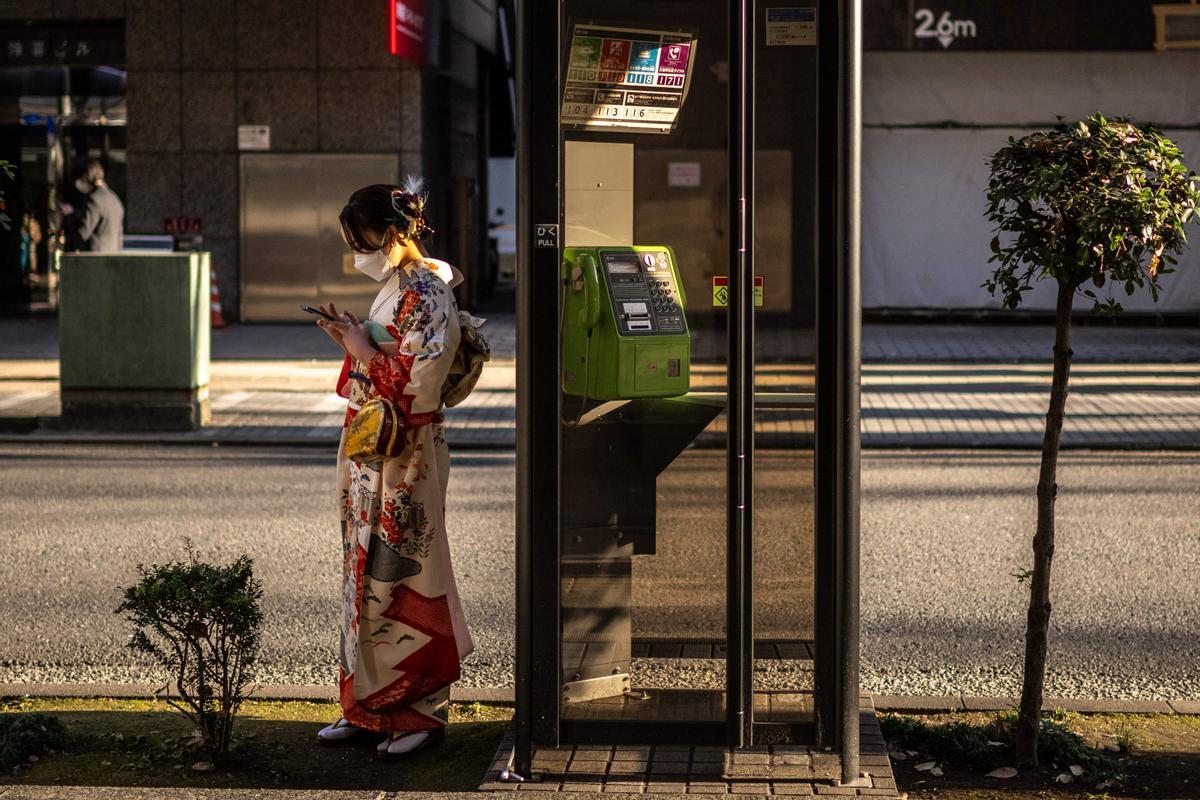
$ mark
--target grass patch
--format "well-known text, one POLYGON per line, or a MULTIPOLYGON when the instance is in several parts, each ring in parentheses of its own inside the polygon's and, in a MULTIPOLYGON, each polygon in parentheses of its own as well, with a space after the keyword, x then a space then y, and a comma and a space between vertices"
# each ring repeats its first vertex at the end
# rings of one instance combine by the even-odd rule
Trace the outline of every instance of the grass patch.
POLYGON ((1117 714, 1080 716, 1071 721, 1071 727, 1082 735, 1096 747, 1115 746, 1122 751, 1136 754, 1160 752, 1191 753, 1200 752, 1200 715, 1139 715, 1117 714))
POLYGON ((1116 761, 1090 746, 1081 735, 1071 730, 1062 722, 1043 719, 1039 742, 1039 758, 1041 763, 1061 766, 1078 765, 1084 769, 1083 778, 1085 783, 1095 784, 1117 778, 1121 774, 1120 766, 1116 761))
POLYGON ((46 714, 9 714, 0 714, 0 770, 9 770, 19 765, 28 764, 31 757, 39 758, 52 750, 59 749, 64 746, 66 738, 65 728, 57 718, 46 714))
MULTIPOLYGON (((955 719, 935 721, 905 715, 883 715, 880 721, 885 738, 901 748, 925 753, 939 761, 960 765, 983 772, 1014 763, 1014 750, 1016 713, 1009 711, 981 719, 955 719)), ((1084 769, 1080 779, 1084 784, 1093 786, 1116 779, 1122 770, 1117 762, 1091 746, 1084 736, 1067 727, 1073 715, 1059 713, 1043 717, 1039 746, 1039 762, 1045 766, 1061 769, 1074 765, 1084 769)))
POLYGON ((399 762, 385 762, 375 758, 376 737, 363 736, 360 745, 330 749, 316 744, 315 731, 341 715, 337 703, 286 701, 250 701, 245 704, 234 732, 229 759, 215 769, 193 770, 193 764, 206 764, 210 758, 197 747, 187 720, 165 703, 157 700, 69 699, 22 699, 5 701, 6 718, 27 719, 51 713, 60 721, 66 736, 53 755, 0 778, 9 783, 38 784, 228 788, 374 789, 381 791, 469 791, 478 787, 511 716, 510 708, 480 704, 452 704, 446 743, 399 762))
MULTIPOLYGON (((1049 714, 1049 719, 1081 737, 1088 745, 1109 751, 1097 754, 1120 767, 1121 777, 1110 790, 1081 786, 1079 782, 1064 786, 1053 782, 1070 764, 1046 762, 1041 770, 1021 770, 1019 777, 1003 781, 986 778, 986 771, 975 769, 964 763, 953 765, 944 761, 944 777, 915 770, 916 764, 936 758, 926 754, 893 762, 897 783, 914 800, 1071 800, 1112 797, 1153 799, 1200 796, 1200 716, 1160 714, 1155 715, 1087 714, 1060 711, 1049 714)), ((982 730, 998 721, 1011 723, 1014 715, 979 712, 958 712, 910 718, 880 715, 885 728, 914 742, 925 728, 951 723, 964 723, 982 730)), ((905 748, 920 752, 919 747, 905 748)))

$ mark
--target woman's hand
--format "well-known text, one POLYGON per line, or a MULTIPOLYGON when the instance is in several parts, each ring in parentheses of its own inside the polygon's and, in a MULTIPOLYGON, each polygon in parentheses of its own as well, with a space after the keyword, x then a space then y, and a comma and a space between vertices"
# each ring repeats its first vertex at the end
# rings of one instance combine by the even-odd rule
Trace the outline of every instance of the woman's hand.
MULTIPOLYGON (((345 346, 341 330, 335 326, 332 322, 324 317, 318 317, 316 323, 339 347, 345 351, 345 346)), ((328 310, 322 305, 317 308, 322 312, 336 318, 339 316, 336 310, 334 303, 330 302, 328 310)))
MULTIPOLYGON (((368 329, 357 317, 350 312, 342 312, 340 321, 333 321, 321 319, 317 322, 327 334, 341 345, 343 349, 361 364, 367 364, 377 352, 371 341, 368 329)), ((336 310, 331 302, 330 309, 331 313, 336 310)))

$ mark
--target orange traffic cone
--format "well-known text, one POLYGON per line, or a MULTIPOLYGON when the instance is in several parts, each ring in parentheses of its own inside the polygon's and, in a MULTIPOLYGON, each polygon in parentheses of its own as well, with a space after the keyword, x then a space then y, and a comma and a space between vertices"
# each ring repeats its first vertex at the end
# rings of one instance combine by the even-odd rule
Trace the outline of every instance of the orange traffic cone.
POLYGON ((211 328, 222 328, 227 324, 222 315, 218 289, 217 277, 215 268, 210 267, 211 305, 211 328))

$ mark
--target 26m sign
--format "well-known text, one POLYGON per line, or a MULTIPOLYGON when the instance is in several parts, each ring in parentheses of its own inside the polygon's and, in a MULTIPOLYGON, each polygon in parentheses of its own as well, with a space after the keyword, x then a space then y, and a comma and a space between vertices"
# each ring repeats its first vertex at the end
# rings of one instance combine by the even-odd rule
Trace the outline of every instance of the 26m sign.
POLYGON ((964 19, 954 19, 949 11, 944 11, 938 18, 933 10, 926 8, 920 8, 915 11, 914 16, 915 27, 914 36, 919 39, 937 39, 943 48, 949 48, 954 41, 961 38, 975 38, 977 34, 977 27, 975 21, 964 19))

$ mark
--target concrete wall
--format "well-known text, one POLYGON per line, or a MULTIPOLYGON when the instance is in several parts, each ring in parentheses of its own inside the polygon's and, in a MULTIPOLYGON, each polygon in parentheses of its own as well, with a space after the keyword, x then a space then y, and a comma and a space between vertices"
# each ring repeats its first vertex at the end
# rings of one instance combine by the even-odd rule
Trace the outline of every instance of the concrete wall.
MULTIPOLYGON (((951 310, 1000 309, 1000 302, 979 287, 993 270, 988 263, 993 226, 985 219, 988 158, 1009 139, 1053 125, 1058 115, 1073 121, 1097 112, 1155 123, 1181 146, 1192 169, 1200 167, 1200 53, 963 52, 915 53, 868 53, 864 59, 863 116, 863 304, 866 309, 951 310)), ((1181 256, 1178 272, 1162 279, 1164 293, 1156 304, 1144 290, 1128 298, 1121 286, 1113 294, 1129 312, 1192 315, 1200 313, 1200 234, 1194 226, 1189 232, 1193 245, 1181 256)), ((1049 312, 1056 302, 1053 285, 1046 281, 1025 298, 1022 309, 1049 312)))
POLYGON ((126 0, 0 0, 0 19, 118 19, 124 17, 126 0))
POLYGON ((403 171, 421 171, 421 70, 387 53, 388 7, 382 0, 0 0, 0 19, 125 18, 128 79, 128 187, 126 227, 128 233, 162 233, 165 217, 201 217, 206 248, 213 253, 225 318, 234 318, 238 305, 238 158, 236 129, 239 124, 270 124, 273 152, 400 153, 403 171))
POLYGON ((126 0, 129 114, 127 227, 130 232, 161 232, 165 216, 202 217, 206 248, 213 253, 225 316, 232 319, 238 307, 238 124, 270 125, 272 152, 401 153, 402 170, 421 170, 420 70, 387 53, 387 4, 373 0, 126 0))

